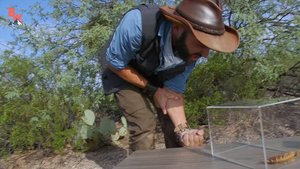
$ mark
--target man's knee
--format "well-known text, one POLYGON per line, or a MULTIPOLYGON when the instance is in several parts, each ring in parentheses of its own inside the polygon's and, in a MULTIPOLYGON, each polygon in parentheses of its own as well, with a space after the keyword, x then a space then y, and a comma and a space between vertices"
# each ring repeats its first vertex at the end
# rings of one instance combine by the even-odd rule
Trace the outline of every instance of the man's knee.
POLYGON ((130 140, 129 141, 130 146, 132 150, 149 149, 154 149, 154 139, 156 124, 156 117, 155 113, 150 106, 149 102, 140 92, 140 90, 135 87, 128 89, 120 91, 115 95, 119 105, 122 109, 127 120, 130 140))
POLYGON ((155 137, 156 119, 154 114, 149 112, 145 113, 150 110, 146 109, 142 109, 135 113, 133 114, 138 114, 142 115, 139 118, 131 119, 128 125, 130 140, 129 139, 130 148, 133 150, 139 150, 154 149, 155 137))
POLYGON ((151 133, 149 132, 147 133, 143 133, 139 139, 138 140, 134 140, 134 138, 131 138, 130 143, 129 147, 132 151, 141 150, 150 150, 155 148, 155 133, 151 133))

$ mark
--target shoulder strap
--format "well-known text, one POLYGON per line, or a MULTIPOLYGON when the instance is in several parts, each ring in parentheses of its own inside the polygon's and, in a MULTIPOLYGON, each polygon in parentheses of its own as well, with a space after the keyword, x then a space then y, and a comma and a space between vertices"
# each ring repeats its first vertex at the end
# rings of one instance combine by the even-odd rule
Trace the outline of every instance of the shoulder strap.
MULTIPOLYGON (((140 5, 131 9, 126 12, 123 16, 128 12, 134 9, 137 9, 141 11, 142 27, 142 42, 141 47, 138 53, 146 50, 153 40, 157 34, 158 27, 159 27, 162 16, 158 5, 154 4, 140 4, 140 5)), ((99 53, 100 56, 105 56, 106 50, 109 46, 112 39, 114 32, 106 42, 102 48, 99 53)), ((103 66, 104 69, 106 64, 105 57, 100 57, 100 62, 103 66)))
POLYGON ((158 5, 154 4, 142 4, 137 7, 135 7, 141 11, 142 19, 142 43, 140 51, 142 51, 146 49, 155 37, 156 37, 159 25, 160 25, 161 17, 162 16, 158 5))

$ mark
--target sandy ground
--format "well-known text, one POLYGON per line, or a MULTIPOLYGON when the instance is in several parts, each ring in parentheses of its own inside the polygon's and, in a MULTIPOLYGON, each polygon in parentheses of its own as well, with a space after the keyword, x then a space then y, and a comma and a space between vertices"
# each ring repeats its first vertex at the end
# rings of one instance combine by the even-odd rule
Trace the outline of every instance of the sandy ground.
MULTIPOLYGON (((111 169, 123 160, 129 155, 128 146, 128 139, 125 138, 119 146, 108 146, 102 147, 96 151, 84 153, 76 152, 67 149, 62 152, 64 153, 56 154, 43 150, 25 151, 27 152, 17 153, 13 154, 9 159, 0 159, 0 169, 111 169)), ((163 137, 162 133, 157 133, 156 149, 164 149, 163 137)))

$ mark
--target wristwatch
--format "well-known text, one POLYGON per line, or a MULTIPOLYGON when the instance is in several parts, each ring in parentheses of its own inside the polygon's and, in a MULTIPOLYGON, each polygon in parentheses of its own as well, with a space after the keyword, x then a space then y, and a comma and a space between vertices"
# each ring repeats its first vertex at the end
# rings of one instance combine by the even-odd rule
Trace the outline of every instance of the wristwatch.
POLYGON ((177 125, 174 130, 175 133, 178 134, 182 133, 189 129, 189 127, 187 123, 182 123, 178 125, 177 125))
POLYGON ((151 98, 153 98, 154 95, 158 88, 156 86, 152 85, 149 83, 148 82, 143 90, 143 93, 147 95, 151 98))
POLYGON ((187 123, 182 123, 178 125, 177 125, 174 130, 175 134, 176 134, 177 140, 182 146, 184 146, 183 139, 184 133, 188 131, 189 129, 189 127, 187 123))

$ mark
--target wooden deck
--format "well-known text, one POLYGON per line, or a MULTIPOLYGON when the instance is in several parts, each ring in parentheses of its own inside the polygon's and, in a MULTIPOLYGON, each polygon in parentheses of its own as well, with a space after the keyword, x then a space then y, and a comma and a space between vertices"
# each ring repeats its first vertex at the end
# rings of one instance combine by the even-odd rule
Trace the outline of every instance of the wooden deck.
MULTIPOLYGON (((115 169, 247 169, 249 168, 262 169, 266 168, 271 169, 300 169, 300 158, 299 158, 292 162, 285 164, 268 165, 267 168, 263 162, 263 156, 262 149, 254 146, 242 146, 241 148, 237 148, 233 151, 229 151, 225 153, 221 154, 220 153, 221 157, 212 157, 210 154, 210 146, 204 146, 206 147, 193 149, 187 148, 180 148, 166 149, 146 151, 136 151, 114 168, 115 169)), ((279 145, 282 147, 285 146, 288 148, 285 150, 294 150, 300 147, 300 137, 296 137, 294 138, 282 139, 270 142, 266 145, 270 146, 274 145, 275 147, 279 145)), ((229 145, 223 145, 224 147, 231 146, 229 145)))

